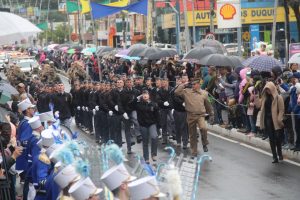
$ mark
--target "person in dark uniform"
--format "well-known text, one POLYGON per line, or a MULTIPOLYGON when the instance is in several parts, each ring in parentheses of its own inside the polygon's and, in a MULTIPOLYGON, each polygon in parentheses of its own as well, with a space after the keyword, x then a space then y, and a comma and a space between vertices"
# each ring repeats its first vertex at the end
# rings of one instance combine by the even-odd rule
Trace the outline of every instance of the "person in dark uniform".
POLYGON ((91 82, 89 85, 90 91, 88 97, 88 105, 86 110, 88 113, 88 128, 90 132, 92 135, 96 133, 94 133, 93 116, 93 109, 95 108, 96 104, 95 99, 95 95, 96 91, 95 90, 96 86, 96 82, 91 82))
MULTIPOLYGON (((111 90, 112 90, 110 81, 105 82, 105 86, 103 94, 101 95, 103 99, 103 103, 98 103, 99 107, 99 110, 101 107, 104 113, 103 122, 103 131, 102 133, 103 143, 107 143, 111 138, 112 140, 112 130, 113 122, 112 124, 113 118, 112 118, 114 106, 111 101, 111 90)), ((99 99, 98 100, 99 102, 99 99)))
POLYGON ((75 115, 73 115, 72 104, 72 97, 70 93, 65 92, 65 88, 63 83, 61 82, 59 83, 58 84, 58 93, 54 95, 53 100, 54 108, 54 112, 58 111, 59 113, 59 118, 62 124, 63 124, 69 128, 70 128, 71 122, 71 117, 75 115))
POLYGON ((81 123, 80 118, 81 120, 80 113, 80 103, 81 105, 80 100, 80 83, 81 82, 77 81, 74 83, 74 87, 71 89, 70 93, 71 93, 73 98, 72 101, 72 107, 75 117, 75 122, 77 126, 80 126, 81 123))
MULTIPOLYGON (((187 149, 188 139, 188 131, 186 119, 187 115, 185 108, 184 98, 175 94, 174 93, 174 89, 172 92, 172 104, 174 108, 173 116, 174 118, 175 129, 177 145, 179 147, 181 147, 181 141, 183 144, 183 148, 184 150, 187 149)), ((177 76, 176 85, 182 84, 180 83, 185 84, 187 81, 188 83, 188 77, 185 75, 184 74, 181 78, 177 76)))
POLYGON ((84 88, 82 92, 82 97, 81 101, 82 107, 83 126, 83 130, 88 133, 91 131, 87 128, 89 128, 88 115, 89 110, 88 109, 88 99, 90 91, 89 85, 89 81, 86 81, 84 84, 84 88))
POLYGON ((89 103, 89 107, 91 111, 93 119, 93 124, 95 137, 95 141, 98 142, 99 142, 100 138, 99 125, 100 122, 99 117, 96 112, 96 107, 98 104, 98 97, 100 89, 100 82, 94 82, 93 91, 90 95, 89 103))
POLYGON ((133 83, 132 79, 128 78, 126 81, 126 85, 124 91, 123 89, 123 94, 121 97, 121 102, 125 112, 128 116, 128 119, 126 119, 126 114, 123 121, 125 129, 125 133, 127 145, 127 153, 129 154, 133 153, 131 151, 131 147, 135 142, 133 141, 131 129, 132 125, 134 125, 134 133, 136 136, 139 143, 141 139, 141 137, 140 128, 137 119, 137 114, 134 107, 134 102, 137 97, 139 93, 139 91, 134 88, 133 87, 133 83))
POLYGON ((171 134, 173 135, 173 132, 174 130, 171 123, 174 121, 171 110, 172 110, 172 107, 171 102, 172 104, 171 98, 171 94, 172 89, 168 84, 168 79, 166 78, 162 80, 161 88, 158 90, 157 95, 157 102, 160 108, 161 120, 161 124, 163 140, 162 144, 167 144, 168 142, 168 135, 171 134))
POLYGON ((128 120, 129 118, 128 114, 125 111, 121 101, 121 98, 124 92, 124 84, 123 80, 119 79, 118 79, 116 83, 116 88, 111 91, 111 99, 113 107, 113 111, 114 115, 111 117, 113 118, 112 125, 112 129, 113 139, 118 146, 119 144, 119 147, 122 147, 122 139, 121 128, 122 128, 121 124, 123 119, 124 119, 128 120))
POLYGON ((103 133, 105 132, 104 128, 107 127, 107 119, 104 106, 105 106, 104 97, 105 88, 105 84, 102 80, 101 83, 97 83, 95 90, 96 91, 94 97, 95 104, 95 108, 93 110, 94 117, 95 135, 96 142, 101 143, 101 140, 102 142, 104 137, 103 133))
POLYGON ((152 84, 152 78, 150 77, 148 77, 145 82, 145 88, 144 86, 143 90, 147 90, 149 93, 151 101, 155 101, 156 94, 155 89, 152 84))
POLYGON ((139 95, 141 95, 143 90, 144 85, 143 81, 143 77, 141 76, 137 76, 135 80, 134 85, 135 85, 134 88, 139 91, 139 95))

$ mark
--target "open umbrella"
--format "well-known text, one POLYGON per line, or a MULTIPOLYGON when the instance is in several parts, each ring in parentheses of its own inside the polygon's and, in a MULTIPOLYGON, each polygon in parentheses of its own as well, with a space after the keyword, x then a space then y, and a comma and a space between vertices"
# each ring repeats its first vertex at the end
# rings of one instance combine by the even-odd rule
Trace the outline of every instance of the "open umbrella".
POLYGON ((20 93, 16 90, 17 89, 10 84, 5 82, 0 82, 0 92, 4 92, 8 93, 12 95, 16 95, 20 93))
POLYGON ((115 53, 115 57, 120 57, 127 56, 127 55, 130 50, 128 49, 125 49, 118 51, 116 55, 115 53))
POLYGON ((216 53, 223 54, 227 54, 227 51, 223 44, 216 40, 204 39, 201 40, 194 45, 195 48, 199 47, 202 48, 208 47, 213 48, 216 50, 216 53))
POLYGON ((70 49, 75 49, 75 51, 80 52, 83 50, 83 47, 78 45, 74 45, 70 47, 72 48, 70 49))
POLYGON ((298 53, 294 54, 289 60, 288 63, 290 64, 295 63, 300 64, 300 53, 298 53))
POLYGON ((139 56, 140 53, 147 48, 148 48, 148 46, 143 44, 135 44, 133 45, 128 49, 129 51, 127 55, 130 56, 139 56))
POLYGON ((52 50, 56 49, 54 48, 60 45, 58 44, 50 44, 52 45, 48 45, 47 48, 48 51, 52 50))
POLYGON ((217 51, 213 48, 209 48, 207 47, 203 48, 197 47, 199 48, 195 48, 189 51, 183 58, 183 60, 199 60, 206 56, 210 54, 217 53, 217 51))
MULTIPOLYGON (((135 56, 147 58, 153 54, 160 53, 162 52, 162 50, 158 48, 152 47, 148 47, 142 51, 135 56)), ((133 56, 132 54, 131 56, 133 56)))
POLYGON ((270 56, 255 56, 246 60, 242 63, 244 66, 249 67, 253 69, 255 69, 261 72, 263 71, 265 72, 269 72, 276 66, 281 66, 281 63, 277 60, 274 58, 270 56))
POLYGON ((172 49, 164 49, 166 50, 159 51, 147 57, 150 60, 158 60, 162 58, 172 57, 176 55, 177 55, 177 51, 172 49))
POLYGON ((239 56, 229 56, 229 58, 232 62, 235 68, 236 67, 242 66, 242 63, 244 60, 245 59, 239 56))
POLYGON ((234 65, 232 61, 231 61, 229 57, 222 54, 210 54, 206 56, 199 60, 198 64, 210 66, 234 67, 234 65))
POLYGON ((114 49, 114 48, 107 46, 108 47, 104 47, 100 49, 97 51, 97 55, 101 57, 102 55, 103 57, 104 53, 113 51, 114 49))
POLYGON ((43 31, 37 27, 29 21, 26 19, 14 14, 7 12, 0 12, 0 41, 0 45, 5 44, 9 44, 17 42, 15 41, 20 41, 41 32, 43 31))
POLYGON ((74 54, 75 53, 75 49, 72 48, 68 50, 67 53, 70 54, 74 54))

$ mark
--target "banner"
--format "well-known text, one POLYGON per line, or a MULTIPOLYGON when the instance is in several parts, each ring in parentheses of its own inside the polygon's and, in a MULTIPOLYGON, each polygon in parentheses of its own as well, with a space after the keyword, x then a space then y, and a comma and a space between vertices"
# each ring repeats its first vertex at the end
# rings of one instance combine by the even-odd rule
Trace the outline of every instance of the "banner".
POLYGON ((108 4, 104 4, 104 5, 116 7, 124 7, 128 5, 129 3, 129 1, 127 0, 120 0, 117 2, 110 3, 108 4))
POLYGON ((81 14, 87 13, 90 12, 91 7, 90 9, 90 7, 89 0, 80 0, 81 5, 82 7, 81 14))
POLYGON ((217 3, 217 20, 218 28, 236 28, 241 27, 241 5, 239 0, 218 0, 217 3))
POLYGON ((80 10, 80 6, 78 6, 78 2, 76 1, 77 2, 68 0, 66 2, 67 12, 70 13, 76 12, 80 10))
POLYGON ((42 30, 47 30, 48 28, 48 23, 47 22, 43 22, 43 23, 36 24, 36 26, 42 30))
POLYGON ((91 7, 92 11, 93 19, 97 19, 105 17, 119 12, 123 10, 126 10, 130 12, 135 12, 140 14, 147 15, 148 0, 142 0, 135 3, 133 3, 127 6, 121 7, 114 7, 91 2, 91 7))
POLYGON ((293 43, 289 44, 289 58, 291 58, 294 54, 299 53, 300 53, 300 43, 293 43))
POLYGON ((263 41, 269 44, 271 43, 271 31, 264 31, 264 40, 263 41))
POLYGON ((250 39, 251 37, 250 42, 250 49, 252 50, 257 48, 256 45, 257 42, 260 42, 260 36, 259 29, 260 31, 259 26, 260 25, 250 25, 250 37, 251 35, 250 39))

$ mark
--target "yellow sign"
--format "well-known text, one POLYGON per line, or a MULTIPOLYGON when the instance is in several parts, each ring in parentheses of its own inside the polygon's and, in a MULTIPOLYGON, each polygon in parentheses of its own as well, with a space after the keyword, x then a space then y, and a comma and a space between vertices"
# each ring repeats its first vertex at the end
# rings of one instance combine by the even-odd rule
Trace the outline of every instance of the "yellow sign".
MULTIPOLYGON (((246 9, 241 9, 241 14, 242 24, 248 24, 267 23, 271 23, 273 22, 273 18, 274 12, 273 8, 248 8, 246 9)), ((195 20, 195 26, 209 26, 210 22, 210 12, 211 11, 208 10, 204 11, 195 11, 194 14, 194 18, 193 16, 193 12, 188 10, 187 14, 188 18, 188 26, 193 26, 193 17, 195 20)), ((163 29, 174 28, 176 23, 175 13, 171 13, 163 15, 163 23, 162 27, 163 29)), ((283 7, 278 7, 277 10, 277 22, 284 22, 284 18, 285 14, 284 9, 283 7)), ((290 22, 295 22, 296 20, 294 12, 290 8, 290 12, 289 16, 290 22)), ((217 25, 217 21, 215 17, 214 20, 214 24, 217 25)), ((181 20, 181 26, 183 26, 183 20, 181 20)))

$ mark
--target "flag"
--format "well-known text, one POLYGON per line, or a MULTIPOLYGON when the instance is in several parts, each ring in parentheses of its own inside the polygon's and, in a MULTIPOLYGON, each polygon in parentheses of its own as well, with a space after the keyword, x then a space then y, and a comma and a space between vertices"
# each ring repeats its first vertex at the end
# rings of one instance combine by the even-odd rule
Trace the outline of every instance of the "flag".
POLYGON ((48 28, 48 23, 47 22, 43 22, 43 23, 36 24, 36 26, 42 30, 47 30, 48 28))
POLYGON ((130 12, 134 12, 145 15, 146 16, 147 16, 148 10, 148 0, 140 0, 140 1, 133 3, 129 5, 128 6, 126 10, 130 12))
POLYGON ((120 0, 117 2, 110 3, 108 4, 104 4, 104 5, 116 7, 124 7, 128 5, 129 1, 127 0, 120 0))
POLYGON ((90 7, 89 0, 80 0, 82 8, 81 12, 82 14, 90 12, 91 8, 90 7))
POLYGON ((68 0, 66 1, 67 11, 69 13, 71 13, 76 12, 80 10, 80 6, 78 6, 78 2, 76 0, 76 2, 68 0))

